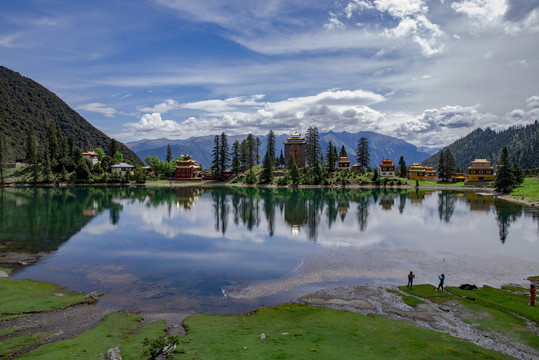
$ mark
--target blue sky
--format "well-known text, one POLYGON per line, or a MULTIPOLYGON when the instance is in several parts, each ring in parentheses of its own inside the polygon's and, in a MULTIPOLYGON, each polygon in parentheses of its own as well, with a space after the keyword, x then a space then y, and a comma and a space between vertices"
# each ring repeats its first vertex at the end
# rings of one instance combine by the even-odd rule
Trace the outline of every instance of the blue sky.
POLYGON ((320 131, 374 131, 403 139, 419 146, 435 147, 447 145, 478 127, 489 127, 499 130, 515 125, 531 123, 539 118, 539 2, 535 0, 373 0, 228 0, 185 1, 181 0, 0 0, 0 64, 35 80, 54 92, 95 126, 109 135, 125 142, 147 138, 181 139, 224 132, 230 135, 249 133, 264 135, 271 129, 278 133, 304 132, 309 126, 317 126, 320 131))

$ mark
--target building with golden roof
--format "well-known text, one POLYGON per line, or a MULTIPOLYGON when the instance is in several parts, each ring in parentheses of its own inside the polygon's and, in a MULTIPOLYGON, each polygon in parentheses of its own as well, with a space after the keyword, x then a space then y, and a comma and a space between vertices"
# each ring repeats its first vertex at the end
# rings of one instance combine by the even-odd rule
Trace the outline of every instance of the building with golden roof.
POLYGON ((350 163, 348 156, 340 156, 338 160, 337 161, 337 169, 342 170, 344 170, 349 169, 350 163))
POLYGON ((413 165, 409 167, 408 172, 408 178, 411 180, 419 180, 424 181, 426 176, 425 167, 420 165, 419 163, 413 163, 413 165))
POLYGON ((472 162, 468 168, 467 181, 471 182, 494 181, 494 169, 491 165, 491 162, 486 159, 476 159, 472 162))
POLYGON ((429 166, 425 166, 425 176, 426 180, 431 181, 435 181, 437 180, 437 176, 436 172, 433 168, 429 166))
POLYGON ((178 160, 178 165, 175 167, 176 171, 176 175, 175 179, 178 180, 196 179, 199 180, 200 167, 197 162, 191 159, 191 155, 182 155, 180 160, 178 160))

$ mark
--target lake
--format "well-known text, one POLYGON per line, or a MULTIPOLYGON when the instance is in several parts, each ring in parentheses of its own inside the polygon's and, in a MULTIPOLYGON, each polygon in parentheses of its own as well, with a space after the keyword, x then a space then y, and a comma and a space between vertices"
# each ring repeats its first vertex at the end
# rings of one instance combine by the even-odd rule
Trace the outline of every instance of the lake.
POLYGON ((71 187, 67 188, 9 188, 0 190, 0 251, 51 252, 45 259, 15 271, 12 276, 56 283, 73 290, 107 292, 99 302, 99 306, 141 310, 146 312, 201 311, 208 313, 227 313, 247 311, 263 305, 275 305, 327 286, 378 284, 406 284, 406 275, 412 269, 416 275, 416 282, 436 284, 438 274, 445 273, 449 286, 465 283, 498 286, 505 283, 523 281, 526 276, 539 275, 539 213, 537 209, 496 199, 492 195, 471 192, 404 189, 281 189, 226 187, 71 187))

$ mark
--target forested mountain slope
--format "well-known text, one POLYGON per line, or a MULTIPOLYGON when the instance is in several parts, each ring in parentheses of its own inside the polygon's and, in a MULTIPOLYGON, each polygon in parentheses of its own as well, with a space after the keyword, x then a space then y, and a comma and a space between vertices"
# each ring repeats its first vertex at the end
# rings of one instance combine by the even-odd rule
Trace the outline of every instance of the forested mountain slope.
MULTIPOLYGON (((0 133, 4 139, 7 162, 19 158, 24 158, 27 135, 30 128, 34 128, 38 144, 43 144, 46 134, 47 128, 51 122, 56 123, 66 138, 73 136, 75 144, 83 150, 91 150, 97 147, 102 147, 106 152, 111 138, 93 126, 57 96, 40 84, 5 67, 0 66, 0 133)), ((120 143, 120 150, 126 160, 138 160, 137 155, 126 146, 120 143)))
MULTIPOLYGON (((460 170, 465 172, 471 161, 477 158, 485 158, 491 161, 496 165, 499 161, 500 153, 503 148, 507 147, 511 161, 517 163, 524 168, 530 168, 539 167, 539 123, 536 119, 535 123, 525 126, 514 127, 498 132, 493 131, 489 128, 483 129, 478 128, 463 138, 448 146, 454 156, 456 164, 460 170)), ((438 152, 424 161, 423 164, 437 168, 440 153, 438 152)))

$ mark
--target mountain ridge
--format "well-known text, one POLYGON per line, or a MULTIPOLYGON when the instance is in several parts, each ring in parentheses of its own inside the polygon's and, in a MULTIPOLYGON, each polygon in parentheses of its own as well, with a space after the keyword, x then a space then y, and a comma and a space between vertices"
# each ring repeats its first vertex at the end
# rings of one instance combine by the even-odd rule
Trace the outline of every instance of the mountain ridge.
MULTIPOLYGON (((0 125, 1 133, 4 138, 5 148, 5 158, 9 161, 18 158, 24 158, 25 152, 25 145, 30 127, 34 128, 37 144, 44 144, 47 128, 52 121, 61 129, 65 138, 73 136, 75 145, 84 150, 92 150, 97 147, 102 147, 106 152, 111 138, 107 135, 92 125, 55 94, 37 82, 3 66, 0 66, 0 125)), ((139 161, 138 156, 124 144, 119 141, 120 149, 126 160, 139 161)))

